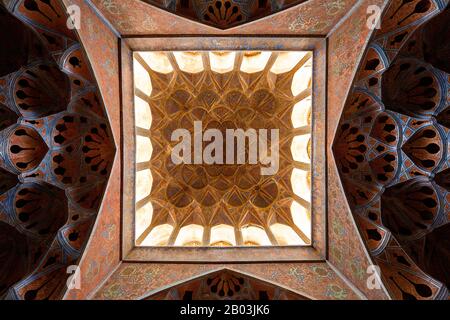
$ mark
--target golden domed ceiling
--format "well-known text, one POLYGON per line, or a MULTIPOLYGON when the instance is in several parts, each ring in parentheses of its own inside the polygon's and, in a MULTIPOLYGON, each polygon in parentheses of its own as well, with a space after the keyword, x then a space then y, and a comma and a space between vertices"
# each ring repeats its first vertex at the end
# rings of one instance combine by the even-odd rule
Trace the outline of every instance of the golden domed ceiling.
POLYGON ((305 245, 311 243, 311 178, 310 174, 312 57, 310 52, 137 52, 134 58, 136 142, 136 241, 138 245, 232 246, 253 245, 305 245), (173 130, 185 128, 194 140, 196 134, 203 135, 201 155, 206 157, 195 162, 191 158, 196 156, 194 141, 189 140, 187 163, 175 164, 170 156, 178 143, 170 138, 173 130), (239 150, 239 139, 232 137, 233 159, 225 159, 230 143, 226 130, 254 130, 254 136, 249 136, 244 150, 239 150), (207 144, 205 136, 210 129, 219 130, 220 146, 214 148, 215 155, 212 163, 206 158, 207 144), (267 140, 266 154, 261 154, 262 138, 267 140), (270 174, 264 173, 264 168, 274 170, 270 174), (276 131, 277 149, 272 131, 276 131), (246 157, 240 159, 240 152, 246 157))

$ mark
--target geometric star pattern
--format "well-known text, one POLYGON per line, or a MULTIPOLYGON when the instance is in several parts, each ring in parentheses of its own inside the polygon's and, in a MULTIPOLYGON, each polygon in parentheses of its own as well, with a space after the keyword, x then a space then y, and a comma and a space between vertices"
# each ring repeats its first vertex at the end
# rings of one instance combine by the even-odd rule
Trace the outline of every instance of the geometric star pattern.
MULTIPOLYGON (((151 53, 135 53, 135 116, 137 124, 136 135, 136 191, 137 229, 137 243, 143 245, 225 246, 260 245, 304 245, 310 243, 311 228, 310 199, 310 178, 312 58, 310 52, 199 52, 151 53), (245 164, 174 164, 171 159, 172 150, 178 142, 170 140, 172 132, 180 127, 188 130, 193 138, 195 121, 201 121, 204 130, 217 128, 223 135, 223 151, 229 142, 225 130, 255 130, 261 140, 261 130, 266 130, 267 151, 273 152, 271 130, 277 130, 279 137, 279 170, 269 175, 262 175, 261 148, 257 148, 258 141, 246 140, 245 164), (260 151, 258 163, 250 164, 251 151, 256 155, 260 151), (143 74, 136 74, 140 68, 143 74)), ((203 149, 209 144, 204 141, 203 149)), ((235 149, 235 163, 238 155, 235 149)))

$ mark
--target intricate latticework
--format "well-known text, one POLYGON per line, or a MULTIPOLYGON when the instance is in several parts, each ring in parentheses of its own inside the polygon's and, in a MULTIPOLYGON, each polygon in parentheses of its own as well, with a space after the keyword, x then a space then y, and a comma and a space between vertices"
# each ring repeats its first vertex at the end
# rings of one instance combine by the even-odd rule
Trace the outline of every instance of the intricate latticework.
MULTIPOLYGON (((136 240, 138 245, 230 246, 235 245, 290 245, 309 244, 311 240, 310 182, 311 98, 312 57, 310 52, 213 52, 147 53, 135 53, 136 113, 136 240), (185 128, 194 136, 194 121, 202 121, 203 129, 219 129, 224 138, 226 129, 256 129, 279 129, 279 169, 274 175, 261 175, 262 164, 249 164, 248 157, 252 146, 246 145, 246 164, 173 164, 170 153, 178 142, 170 140, 174 129, 185 128)), ((203 142, 204 149, 209 143, 203 142)))
POLYGON ((450 249, 445 232, 448 228, 449 209, 448 196, 448 146, 449 120, 448 116, 449 84, 448 64, 442 58, 448 50, 448 41, 438 38, 437 33, 448 35, 450 12, 440 1, 392 1, 381 22, 381 30, 376 32, 358 72, 355 84, 345 107, 334 145, 334 149, 344 188, 362 234, 376 262, 380 267, 388 289, 394 298, 416 299, 446 298, 446 286, 431 278, 428 274, 449 286, 448 272, 442 267, 449 261, 450 249), (428 24, 423 23, 437 14, 428 24), (436 250, 431 249, 434 243, 436 250))
POLYGON ((235 271, 225 269, 208 274, 164 290, 144 297, 143 300, 242 300, 307 300, 307 298, 301 295, 267 282, 245 275, 235 271))
POLYGON ((9 45, 8 52, 17 53, 16 58, 0 56, 0 60, 11 62, 0 67, 0 247, 0 296, 9 299, 59 299, 65 287, 67 276, 67 266, 76 264, 86 243, 97 214, 111 167, 115 149, 105 112, 87 61, 74 32, 67 28, 67 15, 64 7, 58 0, 40 1, 8 1, 11 14, 0 6, 0 38, 9 45))
POLYGON ((174 13, 181 15, 199 22, 223 29, 230 28, 254 20, 261 18, 295 5, 305 2, 306 0, 273 1, 265 0, 175 0, 143 0, 174 13))

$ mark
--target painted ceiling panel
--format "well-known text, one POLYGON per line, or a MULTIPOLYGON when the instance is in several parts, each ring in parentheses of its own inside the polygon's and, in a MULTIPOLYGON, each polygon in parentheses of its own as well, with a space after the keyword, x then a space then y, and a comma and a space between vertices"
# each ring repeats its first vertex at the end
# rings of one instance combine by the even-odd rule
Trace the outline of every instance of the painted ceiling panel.
MULTIPOLYGON (((198 298, 207 291, 211 299, 223 297, 219 284, 234 282, 233 292, 223 290, 223 295, 234 295, 243 287, 247 297, 334 299, 447 299, 449 245, 448 241, 449 197, 449 87, 448 42, 440 39, 449 33, 448 0, 377 1, 380 7, 387 4, 379 30, 367 29, 367 1, 340 0, 326 1, 240 1, 236 0, 190 1, 49 0, 45 1, 3 0, 7 7, 21 22, 1 10, 2 38, 17 34, 17 46, 26 47, 27 53, 10 47, 16 58, 8 56, 0 69, 0 230, 1 263, 0 295, 9 299, 61 299, 79 299, 198 298), (133 195, 121 194, 121 157, 115 157, 115 152, 121 153, 121 132, 118 34, 127 36, 166 35, 172 36, 193 35, 310 35, 324 36, 330 33, 328 52, 328 169, 328 253, 325 261, 291 263, 163 264, 121 262, 120 203, 134 200, 133 195), (76 4, 82 8, 82 29, 76 32, 66 28, 65 6, 76 4), (83 284, 82 290, 66 290, 67 265, 79 265, 83 284), (379 291, 367 287, 368 270, 372 263, 380 268, 383 285, 379 291)), ((171 66, 188 69, 189 79, 203 73, 204 64, 186 64, 179 60, 171 66)), ((205 60, 220 75, 233 69, 225 60, 209 58, 205 60)), ((288 119, 301 126, 309 118, 292 114, 288 119)), ((275 74, 282 74, 287 66, 274 63, 275 74)), ((172 239, 179 244, 192 243, 191 239, 172 239)), ((144 113, 139 124, 145 128, 148 115, 144 113)), ((158 65, 162 73, 173 72, 165 65, 158 65)), ((216 241, 222 243, 226 233, 223 229, 216 241)), ((256 64, 250 64, 247 71, 251 73, 256 64)))
MULTIPOLYGON (((335 0, 331 1, 309 0, 283 10, 274 14, 236 26, 224 30, 199 22, 197 18, 193 21, 146 3, 140 0, 129 0, 125 2, 117 0, 102 1, 98 0, 91 0, 95 6, 112 26, 122 35, 134 35, 155 34, 162 35, 166 34, 191 35, 197 34, 208 35, 243 34, 249 35, 256 34, 327 35, 332 29, 351 9, 358 2, 355 0, 335 0)), ((247 3, 254 1, 240 1, 247 3)), ((206 3, 214 1, 202 1, 206 3)), ((290 1, 294 3, 299 1, 290 1)))
POLYGON ((212 1, 204 0, 173 0, 169 1, 161 0, 144 0, 144 1, 178 15, 221 29, 226 29, 262 18, 290 7, 308 1, 308 0, 269 1, 267 0, 216 0, 212 1))

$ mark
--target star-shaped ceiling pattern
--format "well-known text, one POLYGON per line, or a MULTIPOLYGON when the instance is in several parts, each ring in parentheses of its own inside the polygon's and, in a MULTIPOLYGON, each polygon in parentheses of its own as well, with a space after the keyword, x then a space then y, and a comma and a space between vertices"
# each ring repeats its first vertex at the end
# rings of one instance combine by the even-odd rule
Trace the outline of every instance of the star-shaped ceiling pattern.
MULTIPOLYGON (((135 118, 137 123, 136 156, 136 191, 137 229, 137 245, 210 245, 217 246, 246 245, 301 245, 310 244, 311 236, 311 188, 310 175, 312 56, 311 52, 203 52, 155 52, 135 53, 136 105, 135 118), (226 137, 226 130, 267 130, 266 136, 269 154, 273 143, 270 130, 278 130, 279 140, 279 160, 277 172, 266 176, 261 173, 266 165, 261 163, 249 164, 250 151, 257 155, 257 142, 249 140, 245 152, 245 164, 174 164, 171 159, 173 149, 177 142, 172 141, 171 135, 176 129, 185 128, 194 136, 194 121, 202 121, 202 130, 217 129, 226 137)), ((223 151, 229 141, 223 138, 223 151)))

